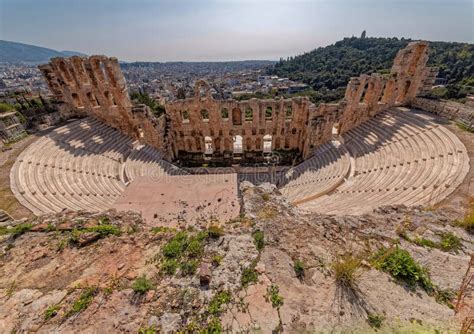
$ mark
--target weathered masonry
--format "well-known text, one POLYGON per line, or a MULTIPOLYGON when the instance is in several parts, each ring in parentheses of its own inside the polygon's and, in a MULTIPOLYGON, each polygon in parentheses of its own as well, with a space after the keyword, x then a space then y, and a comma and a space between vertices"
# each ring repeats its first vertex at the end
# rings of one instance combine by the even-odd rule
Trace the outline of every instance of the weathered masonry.
POLYGON ((201 80, 195 85, 195 97, 166 103, 166 114, 156 118, 146 106, 133 107, 128 94, 126 83, 116 58, 101 56, 61 58, 54 58, 50 64, 39 66, 57 100, 64 102, 64 112, 73 115, 91 115, 120 130, 132 138, 155 147, 168 160, 194 156, 199 156, 208 161, 215 159, 240 159, 249 154, 262 156, 276 150, 280 151, 297 152, 305 158, 310 157, 317 147, 329 141, 335 136, 341 135, 383 111, 394 106, 406 105, 430 89, 438 70, 426 66, 428 58, 428 42, 413 42, 398 52, 389 75, 373 74, 352 78, 348 84, 344 98, 340 103, 315 105, 303 97, 269 100, 252 99, 247 101, 225 100, 214 100, 209 93, 209 86, 201 80))

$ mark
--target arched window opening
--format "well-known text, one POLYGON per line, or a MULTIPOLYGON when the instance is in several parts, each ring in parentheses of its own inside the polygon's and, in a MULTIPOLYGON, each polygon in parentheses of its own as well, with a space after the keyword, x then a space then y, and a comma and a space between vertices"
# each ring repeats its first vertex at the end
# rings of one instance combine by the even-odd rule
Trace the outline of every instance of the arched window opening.
POLYGON ((243 141, 242 136, 238 135, 235 135, 233 139, 233 153, 236 154, 242 154, 243 152, 243 148, 242 144, 243 141))
POLYGON ((193 151, 193 146, 192 141, 189 137, 186 141, 187 147, 187 151, 193 151))
POLYGON ((143 138, 144 137, 144 133, 143 129, 141 125, 138 125, 138 132, 139 138, 143 138))
POLYGON ((115 99, 113 98, 112 94, 109 93, 111 92, 105 91, 104 94, 108 102, 112 105, 116 105, 115 99))
POLYGON ((291 106, 287 106, 286 111, 286 115, 285 113, 286 120, 291 120, 293 116, 293 111, 291 106))
POLYGON ((245 120, 248 121, 253 121, 253 110, 250 108, 246 108, 245 113, 245 120))
POLYGON ((340 133, 340 127, 341 127, 339 123, 334 123, 332 129, 332 135, 339 135, 340 133))
POLYGON ((272 151, 272 136, 267 134, 263 138, 263 152, 266 153, 271 153, 272 151))
POLYGON ((261 138, 257 138, 255 141, 255 148, 258 152, 259 151, 262 149, 261 146, 262 141, 261 138))
POLYGON ((181 111, 182 122, 185 123, 189 123, 189 114, 187 110, 183 110, 185 111, 181 111))
POLYGON ((202 150, 201 139, 199 137, 195 137, 195 143, 196 149, 197 151, 201 151, 202 150))
POLYGON ((229 113, 227 108, 223 108, 221 111, 221 116, 224 121, 227 121, 229 117, 229 113))
POLYGON ((367 90, 364 97, 363 102, 368 104, 372 98, 373 93, 374 89, 374 85, 375 86, 373 82, 369 82, 367 89, 367 90))
POLYGON ((88 92, 87 95, 87 97, 90 103, 93 107, 98 107, 100 105, 97 99, 93 93, 92 92, 88 92))
POLYGON ((277 150, 281 149, 281 141, 280 137, 277 137, 275 140, 275 149, 277 150))
POLYGON ((205 155, 212 155, 214 151, 213 142, 212 138, 208 136, 206 136, 204 140, 205 144, 205 155))
POLYGON ((401 94, 399 94, 396 102, 399 103, 404 103, 409 91, 411 85, 411 81, 406 81, 404 84, 401 94))
POLYGON ((284 145, 285 149, 289 149, 290 147, 290 141, 289 137, 286 137, 285 139, 285 143, 284 145))
POLYGON ((71 94, 73 101, 73 103, 76 108, 82 108, 83 106, 82 102, 80 98, 77 93, 72 93, 72 96, 71 94))
POLYGON ((272 107, 267 107, 265 111, 265 119, 268 120, 272 120, 273 112, 272 107))
POLYGON ((226 151, 230 151, 231 149, 231 144, 230 139, 226 137, 224 140, 224 150, 226 151))
POLYGON ((242 114, 240 109, 238 108, 234 108, 232 111, 232 119, 233 125, 241 125, 242 123, 242 114))
POLYGON ((67 67, 65 62, 63 61, 62 60, 59 64, 60 69, 63 75, 63 78, 66 80, 64 81, 70 82, 72 81, 72 77, 67 67))
POLYGON ((246 149, 247 151, 251 151, 252 141, 250 137, 247 137, 246 140, 246 149))
POLYGON ((201 117, 203 121, 204 122, 208 122, 209 120, 209 113, 206 109, 202 109, 200 113, 201 113, 201 117))
POLYGON ((220 152, 221 150, 221 140, 220 138, 216 138, 214 142, 215 148, 216 151, 220 152))
POLYGON ((362 93, 360 97, 360 98, 359 102, 362 103, 364 101, 366 93, 367 93, 368 88, 368 84, 367 82, 364 86, 362 93))

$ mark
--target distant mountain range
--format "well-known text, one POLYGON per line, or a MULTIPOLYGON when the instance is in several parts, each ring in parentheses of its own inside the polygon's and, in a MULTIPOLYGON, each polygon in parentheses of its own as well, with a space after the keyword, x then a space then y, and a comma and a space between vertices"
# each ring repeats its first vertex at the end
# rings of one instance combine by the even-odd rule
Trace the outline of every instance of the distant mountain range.
POLYGON ((17 63, 37 63, 48 62, 50 58, 55 57, 69 57, 74 55, 85 56, 85 54, 73 51, 59 51, 47 48, 15 42, 0 40, 0 62, 17 63))

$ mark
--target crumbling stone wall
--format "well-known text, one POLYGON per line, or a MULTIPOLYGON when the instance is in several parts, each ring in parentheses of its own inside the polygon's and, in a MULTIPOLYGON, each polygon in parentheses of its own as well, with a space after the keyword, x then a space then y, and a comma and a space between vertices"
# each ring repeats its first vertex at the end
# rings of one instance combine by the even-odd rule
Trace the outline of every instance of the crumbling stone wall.
POLYGON ((474 131, 474 102, 472 105, 468 103, 464 104, 459 103, 452 101, 431 99, 419 97, 412 100, 410 104, 412 107, 436 114, 455 121, 471 131, 474 131))
POLYGON ((264 141, 271 142, 271 150, 278 150, 284 149, 302 151, 305 143, 308 115, 308 111, 311 104, 308 99, 299 97, 290 99, 270 100, 251 99, 246 101, 226 100, 214 100, 210 94, 209 87, 203 81, 196 84, 195 97, 167 103, 165 107, 171 123, 173 150, 177 157, 180 151, 205 153, 207 148, 211 147, 213 151, 223 154, 234 152, 234 141, 237 135, 242 137, 242 150, 246 152, 252 151, 259 152, 264 151, 264 141))
POLYGON ((330 140, 336 135, 343 134, 379 113, 391 107, 413 103, 418 95, 426 94, 434 81, 437 69, 425 67, 428 59, 428 42, 412 42, 405 49, 399 50, 389 75, 375 73, 352 78, 348 84, 344 98, 340 103, 314 105, 305 97, 271 100, 251 99, 247 101, 225 100, 213 100, 207 83, 200 81, 195 85, 195 97, 166 103, 166 114, 157 119, 146 106, 132 107, 124 77, 120 70, 117 59, 103 56, 54 58, 50 64, 39 66, 51 90, 58 100, 62 101, 74 115, 92 115, 132 137, 150 145, 161 151, 167 159, 177 158, 182 153, 196 153, 211 156, 216 154, 228 157, 245 152, 268 152, 274 150, 298 150, 306 158, 310 156, 316 147, 330 140))
POLYGON ((17 117, 15 112, 7 112, 5 113, 0 113, 0 140, 6 143, 14 141, 26 135, 25 129, 17 117))
POLYGON ((412 42, 405 48, 399 51, 395 59, 389 75, 384 75, 376 73, 369 75, 364 74, 358 77, 351 79, 347 86, 344 99, 339 104, 322 104, 311 110, 310 115, 307 145, 304 149, 304 157, 310 156, 314 148, 330 140, 336 134, 342 134, 356 127, 377 114, 394 106, 407 105, 413 102, 417 96, 425 94, 433 83, 437 73, 437 69, 427 67, 428 53, 428 42, 412 42))
POLYGON ((125 79, 119 65, 117 58, 109 58, 105 56, 82 57, 75 56, 68 58, 53 58, 49 64, 38 66, 56 99, 64 104, 64 108, 61 108, 62 113, 69 117, 78 116, 94 116, 111 126, 120 130, 131 137, 153 146, 169 158, 169 154, 163 134, 164 124, 164 119, 157 119, 146 106, 132 107, 125 79))

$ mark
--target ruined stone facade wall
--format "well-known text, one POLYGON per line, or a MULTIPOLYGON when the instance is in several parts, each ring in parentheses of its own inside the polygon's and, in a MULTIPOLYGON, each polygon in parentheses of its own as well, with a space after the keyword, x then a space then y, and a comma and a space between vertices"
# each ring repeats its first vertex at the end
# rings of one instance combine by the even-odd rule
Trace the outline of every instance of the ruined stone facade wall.
POLYGON ((15 112, 8 112, 6 113, 0 114, 0 141, 7 143, 14 141, 26 135, 25 129, 18 118, 15 112))
POLYGON ((412 42, 405 48, 399 51, 394 61, 390 74, 386 76, 376 73, 369 75, 363 75, 351 79, 347 86, 344 99, 339 104, 322 104, 310 112, 309 121, 308 141, 304 150, 304 157, 310 156, 314 148, 331 139, 334 132, 342 134, 356 127, 381 112, 394 106, 407 105, 414 101, 417 95, 424 94, 434 81, 438 69, 427 67, 428 53, 428 42, 412 42))
POLYGON ((74 56, 69 58, 53 58, 49 64, 38 66, 56 99, 64 104, 60 111, 65 117, 82 116, 94 116, 111 126, 120 130, 129 136, 155 147, 168 157, 169 152, 163 139, 164 120, 158 120, 145 105, 134 109, 129 97, 126 83, 117 59, 100 56, 82 57, 74 56))
POLYGON ((166 104, 166 111, 170 119, 170 127, 172 131, 172 146, 176 156, 180 151, 205 153, 206 136, 208 142, 212 142, 214 152, 224 153, 233 151, 234 136, 242 136, 242 151, 263 151, 264 136, 271 136, 271 150, 297 150, 302 151, 306 141, 308 113, 311 104, 307 98, 298 98, 275 100, 267 100, 251 99, 246 101, 226 100, 215 100, 210 96, 208 87, 205 87, 205 92, 201 96, 198 84, 197 91, 194 98, 179 100, 166 104))
POLYGON ((461 124, 472 131, 474 131, 474 105, 464 104, 459 103, 452 101, 431 99, 419 97, 411 101, 410 105, 415 108, 416 108, 432 113, 436 114, 455 121, 461 124))
POLYGON ((247 101, 225 100, 214 100, 211 96, 209 86, 202 80, 195 85, 195 97, 166 103, 166 115, 156 118, 146 106, 132 107, 124 77, 120 70, 117 59, 103 56, 54 58, 50 64, 39 66, 52 91, 73 115, 91 115, 120 130, 131 137, 157 148, 168 160, 179 157, 180 153, 208 153, 230 156, 234 153, 268 151, 270 145, 271 150, 298 150, 306 158, 310 156, 316 147, 332 139, 335 134, 343 134, 390 107, 415 103, 416 96, 425 94, 434 82, 437 70, 426 66, 428 58, 428 42, 412 42, 405 48, 399 51, 394 61, 390 74, 384 75, 376 73, 352 78, 348 84, 344 98, 340 103, 314 105, 307 98, 301 97, 286 99, 266 100, 252 99, 247 101), (241 148, 233 144, 238 142, 241 136, 241 148))

